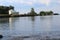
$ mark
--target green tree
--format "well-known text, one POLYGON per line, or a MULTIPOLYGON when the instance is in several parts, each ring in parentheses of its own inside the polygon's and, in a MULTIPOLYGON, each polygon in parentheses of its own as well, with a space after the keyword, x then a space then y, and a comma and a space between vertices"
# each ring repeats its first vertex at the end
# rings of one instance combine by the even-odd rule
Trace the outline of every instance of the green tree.
POLYGON ((34 8, 31 8, 31 13, 30 11, 29 15, 37 15, 37 14, 34 10, 34 8))
POLYGON ((42 10, 39 14, 41 15, 39 16, 43 16, 47 14, 43 11, 42 10))
POLYGON ((9 9, 13 9, 14 11, 14 7, 10 5, 9 8, 9 9))
POLYGON ((40 14, 40 16, 51 15, 53 15, 53 11, 42 11, 38 14, 40 14))
POLYGON ((49 15, 53 15, 53 11, 49 11, 48 14, 49 15))

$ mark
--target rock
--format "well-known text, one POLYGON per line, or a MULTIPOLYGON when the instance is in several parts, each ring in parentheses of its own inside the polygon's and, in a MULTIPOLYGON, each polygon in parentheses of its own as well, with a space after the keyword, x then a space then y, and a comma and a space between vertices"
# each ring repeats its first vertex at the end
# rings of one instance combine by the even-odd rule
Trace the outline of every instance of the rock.
POLYGON ((0 35, 0 38, 3 38, 3 35, 0 35))

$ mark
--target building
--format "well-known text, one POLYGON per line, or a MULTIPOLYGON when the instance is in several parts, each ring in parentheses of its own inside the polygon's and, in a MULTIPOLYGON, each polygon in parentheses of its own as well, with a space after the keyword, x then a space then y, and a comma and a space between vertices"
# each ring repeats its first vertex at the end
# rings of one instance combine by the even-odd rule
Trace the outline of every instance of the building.
POLYGON ((9 10, 11 9, 14 10, 14 7, 12 6, 0 6, 0 15, 3 14, 9 14, 9 10))
POLYGON ((14 11, 16 10, 10 9, 9 11, 9 15, 19 15, 19 12, 14 11))

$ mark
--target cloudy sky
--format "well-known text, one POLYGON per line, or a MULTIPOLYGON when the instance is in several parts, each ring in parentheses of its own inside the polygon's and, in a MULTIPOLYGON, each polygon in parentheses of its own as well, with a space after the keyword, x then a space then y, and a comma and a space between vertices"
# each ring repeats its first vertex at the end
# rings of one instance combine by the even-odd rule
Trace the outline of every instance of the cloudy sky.
POLYGON ((0 5, 8 6, 11 5, 15 7, 15 10, 20 12, 21 13, 19 14, 24 13, 30 12, 31 8, 33 7, 37 13, 38 13, 43 10, 44 11, 50 11, 51 10, 57 13, 60 13, 60 0, 0 0, 0 5))

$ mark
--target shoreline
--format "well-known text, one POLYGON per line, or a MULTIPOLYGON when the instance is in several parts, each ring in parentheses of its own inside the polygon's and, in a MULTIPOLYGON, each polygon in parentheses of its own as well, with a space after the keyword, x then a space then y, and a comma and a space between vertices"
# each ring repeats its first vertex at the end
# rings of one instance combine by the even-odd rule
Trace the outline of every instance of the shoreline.
MULTIPOLYGON (((40 15, 0 15, 0 18, 5 17, 25 17, 36 16, 42 16, 40 15)), ((54 16, 52 15, 43 15, 46 16, 54 16)))

